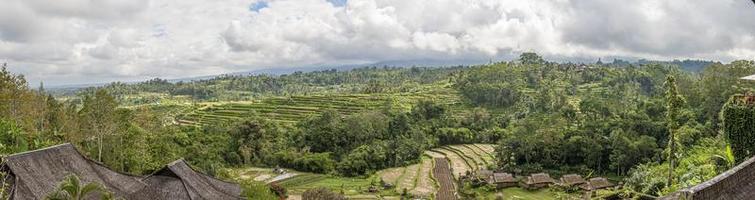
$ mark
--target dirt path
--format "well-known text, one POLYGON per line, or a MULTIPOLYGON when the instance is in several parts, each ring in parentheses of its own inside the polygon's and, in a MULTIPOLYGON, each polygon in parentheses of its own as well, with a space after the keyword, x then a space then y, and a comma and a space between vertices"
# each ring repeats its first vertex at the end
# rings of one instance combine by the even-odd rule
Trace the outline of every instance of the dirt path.
POLYGON ((436 195, 436 200, 456 200, 455 192, 454 183, 451 173, 450 167, 447 159, 443 158, 435 158, 435 166, 433 170, 433 175, 438 182, 440 187, 436 195))
POLYGON ((434 149, 434 150, 442 153, 450 160, 452 171, 453 176, 457 179, 458 179, 460 175, 463 175, 467 173, 467 171, 472 171, 472 167, 468 165, 464 158, 463 158, 456 153, 452 151, 440 148, 438 149, 434 149))

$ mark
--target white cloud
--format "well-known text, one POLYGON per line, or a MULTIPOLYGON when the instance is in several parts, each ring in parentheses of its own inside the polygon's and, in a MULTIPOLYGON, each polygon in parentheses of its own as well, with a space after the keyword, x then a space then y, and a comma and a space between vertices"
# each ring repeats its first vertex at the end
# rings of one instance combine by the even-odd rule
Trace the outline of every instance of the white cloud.
POLYGON ((331 65, 404 60, 472 60, 502 59, 523 51, 534 51, 553 58, 590 58, 612 56, 631 56, 657 59, 698 58, 728 61, 735 59, 754 59, 755 50, 755 5, 748 1, 736 0, 671 0, 667 1, 643 0, 629 2, 596 0, 555 0, 537 1, 503 0, 354 0, 332 2, 325 0, 263 0, 240 0, 222 1, 200 0, 104 0, 100 1, 78 0, 5 0, 0 8, 0 60, 9 62, 12 71, 23 73, 33 82, 44 80, 51 84, 133 80, 155 77, 170 78, 214 74, 274 67, 310 66, 324 64, 331 65))

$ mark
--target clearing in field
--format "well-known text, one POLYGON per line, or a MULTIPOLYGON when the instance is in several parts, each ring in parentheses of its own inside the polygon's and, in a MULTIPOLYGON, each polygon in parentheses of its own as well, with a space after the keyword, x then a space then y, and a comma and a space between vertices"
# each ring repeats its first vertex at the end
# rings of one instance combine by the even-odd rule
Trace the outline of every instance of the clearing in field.
POLYGON ((495 150, 493 145, 489 144, 475 144, 473 145, 477 147, 486 153, 493 155, 495 150))
MULTIPOLYGON (((553 200, 557 199, 558 194, 547 189, 543 189, 531 191, 516 187, 512 187, 510 188, 503 189, 496 192, 492 192, 482 193, 486 195, 479 199, 496 199, 496 195, 499 193, 502 195, 504 200, 553 200)), ((568 199, 579 199, 576 197, 572 198, 565 198, 568 199)), ((561 193, 562 197, 567 194, 561 193)))
POLYGON ((434 160, 428 157, 423 157, 420 167, 419 174, 417 178, 416 186, 409 192, 416 197, 431 198, 436 191, 435 185, 433 180, 431 177, 431 173, 434 166, 434 160))
POLYGON ((472 168, 475 169, 482 169, 486 168, 487 164, 487 162, 479 155, 475 152, 467 148, 462 145, 450 145, 452 146, 448 146, 448 148, 454 150, 457 154, 460 153, 462 157, 463 157, 467 158, 470 164, 474 164, 476 165, 472 168))
POLYGON ((377 173, 382 180, 386 183, 387 183, 391 184, 395 186, 397 184, 397 180, 401 177, 405 170, 405 168, 403 167, 398 167, 396 168, 391 168, 382 170, 377 173))
POLYGON ((481 158, 483 162, 487 165, 494 164, 494 159, 492 155, 485 152, 478 148, 474 145, 470 144, 465 144, 467 145, 462 145, 462 147, 467 149, 475 154, 481 158))
POLYGON ((414 164, 405 168, 405 170, 401 177, 399 179, 396 186, 398 192, 401 193, 405 189, 408 191, 414 188, 416 181, 419 172, 420 164, 414 164))

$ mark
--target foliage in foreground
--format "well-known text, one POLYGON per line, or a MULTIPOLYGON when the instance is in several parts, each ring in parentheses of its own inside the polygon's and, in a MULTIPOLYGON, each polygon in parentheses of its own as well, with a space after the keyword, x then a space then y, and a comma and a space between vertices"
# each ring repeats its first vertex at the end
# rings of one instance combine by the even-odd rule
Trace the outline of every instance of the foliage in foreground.
POLYGON ((252 181, 244 181, 240 183, 242 190, 242 196, 249 200, 273 200, 285 198, 285 194, 281 197, 269 186, 262 182, 252 181))
POLYGON ((730 144, 737 162, 742 162, 751 157, 755 154, 755 100, 753 96, 733 96, 725 106, 722 112, 722 116, 724 125, 724 133, 730 144))
POLYGON ((56 191, 53 192, 46 197, 47 200, 78 200, 89 199, 91 195, 100 194, 99 199, 104 200, 110 200, 115 199, 114 195, 100 184, 92 182, 82 185, 81 180, 75 175, 69 175, 62 181, 56 191))
POLYGON ((316 188, 310 189, 306 191, 302 194, 302 199, 305 200, 346 200, 347 198, 341 194, 336 193, 326 188, 320 187, 321 188, 316 188))
POLYGON ((625 179, 627 187, 637 192, 657 196, 663 196, 679 189, 695 185, 710 179, 734 166, 734 158, 730 149, 723 138, 720 137, 716 138, 705 138, 700 140, 697 144, 690 147, 681 147, 680 154, 678 161, 678 165, 673 171, 674 183, 670 186, 666 186, 669 169, 669 162, 660 163, 656 162, 638 165, 630 172, 628 177, 625 179))

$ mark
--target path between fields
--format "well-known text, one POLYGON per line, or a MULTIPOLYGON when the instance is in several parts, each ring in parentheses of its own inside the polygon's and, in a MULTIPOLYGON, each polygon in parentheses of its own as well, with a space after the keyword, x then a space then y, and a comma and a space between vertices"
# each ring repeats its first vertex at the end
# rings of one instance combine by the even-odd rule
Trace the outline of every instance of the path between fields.
POLYGON ((266 181, 268 183, 276 182, 279 181, 293 177, 297 175, 298 174, 292 173, 284 173, 266 181))
POLYGON ((440 187, 436 195, 437 200, 456 200, 454 185, 450 167, 446 158, 435 158, 435 166, 433 170, 433 174, 436 179, 439 183, 440 187))

